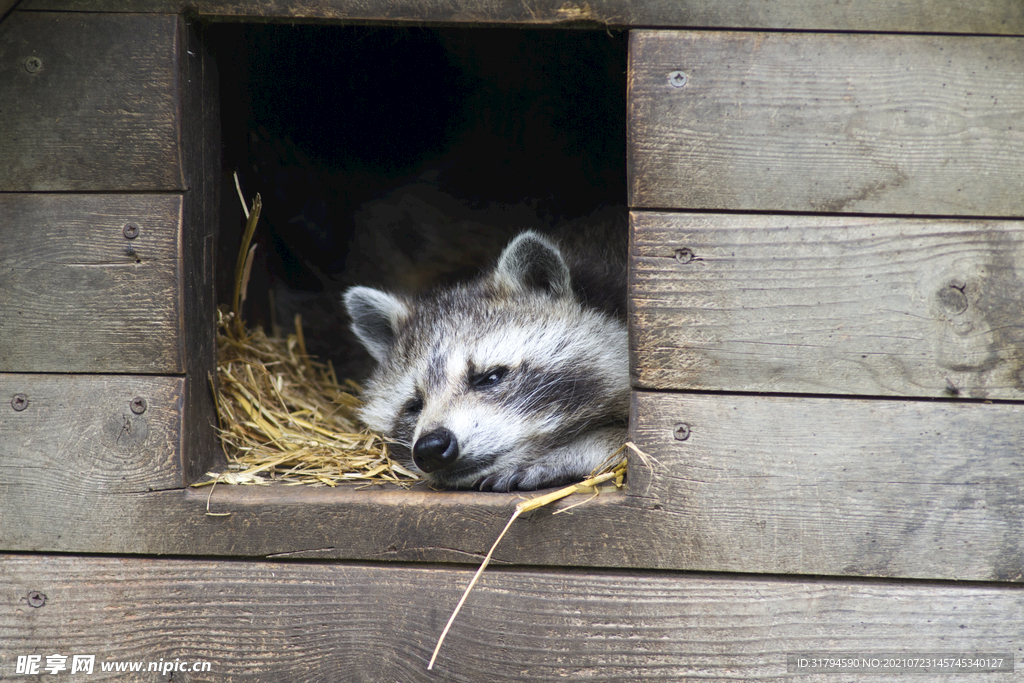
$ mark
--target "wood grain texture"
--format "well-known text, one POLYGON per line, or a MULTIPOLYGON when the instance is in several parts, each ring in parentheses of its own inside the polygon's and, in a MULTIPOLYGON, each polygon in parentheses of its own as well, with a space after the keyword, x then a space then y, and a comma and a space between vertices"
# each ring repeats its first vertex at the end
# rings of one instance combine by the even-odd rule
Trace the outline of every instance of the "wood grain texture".
POLYGON ((1024 223, 1015 221, 980 221, 837 217, 707 215, 633 212, 630 287, 631 360, 634 384, 641 388, 936 397, 1024 399, 1024 223))
POLYGON ((56 534, 74 534, 74 527, 93 523, 87 512, 103 494, 122 494, 180 487, 184 483, 180 468, 182 377, 0 374, 0 491, 3 525, 25 524, 27 518, 55 515, 56 534), (147 405, 140 414, 131 402, 141 397, 147 405), (11 406, 14 396, 21 396, 20 411, 11 406))
POLYGON ((216 65, 206 43, 199 20, 181 21, 179 33, 183 44, 176 54, 180 58, 182 109, 182 138, 181 149, 187 187, 183 200, 182 247, 182 320, 184 332, 184 360, 187 374, 183 410, 184 424, 182 461, 185 480, 191 482, 201 477, 209 468, 220 449, 214 429, 216 417, 210 378, 216 378, 216 288, 214 275, 220 219, 220 132, 218 79, 216 65))
MULTIPOLYGON (((0 677, 12 681, 17 654, 96 654, 93 680, 154 680, 154 673, 131 676, 100 672, 102 661, 210 661, 210 672, 174 672, 174 681, 418 681, 571 680, 840 681, 850 677, 787 674, 786 655, 795 652, 990 652, 1011 654, 1019 670, 1024 593, 1008 587, 726 577, 663 573, 590 573, 489 569, 452 627, 433 671, 425 671, 433 646, 471 573, 470 569, 363 566, 299 563, 60 557, 4 555, 0 565, 0 677), (25 597, 32 591, 45 595, 43 607, 28 607, 25 597)), ((970 681, 1019 681, 1019 672, 968 675, 970 681)), ((857 682, 892 681, 892 675, 856 674, 857 682)))
POLYGON ((1019 114, 1024 108, 1024 49, 1020 38, 651 31, 639 30, 630 35, 628 142, 631 206, 642 208, 718 209, 809 212, 1000 216, 1021 217, 1024 213, 1024 133, 1019 114), (685 72, 686 84, 677 88, 668 81, 670 72, 685 72))
MULTIPOLYGON (((58 157, 51 151, 39 157, 59 158, 60 168, 38 167, 39 176, 56 180, 55 189, 172 189, 181 194, 151 195, 114 195, 0 194, 0 235, 6 248, 0 252, 0 372, 187 373, 182 407, 185 429, 182 446, 174 450, 187 483, 207 470, 216 452, 215 416, 208 378, 215 374, 214 266, 219 210, 219 126, 216 70, 196 23, 188 25, 179 17, 67 15, 26 13, 13 28, 5 22, 0 45, 31 44, 37 34, 46 33, 50 52, 38 52, 43 69, 10 77, 45 76, 55 82, 38 84, 37 101, 19 100, 18 107, 53 109, 37 126, 66 141, 61 125, 79 127, 94 140, 80 149, 79 166, 67 162, 79 153, 62 148, 58 157), (141 176, 103 172, 103 164, 143 168, 141 176), (122 51, 79 53, 103 38, 122 51), (74 68, 89 70, 96 58, 106 60, 87 76, 63 73, 74 68), (127 240, 122 229, 128 222, 139 226, 139 237, 127 240), (71 101, 77 114, 68 116, 57 111, 71 101), (60 89, 65 78, 75 78, 77 89, 60 89), (76 173, 85 182, 67 182, 66 172, 76 173), (107 71, 128 60, 116 78, 107 71), (171 175, 159 181, 151 173, 169 171, 171 175), (123 136, 138 137, 131 145, 123 136), (45 55, 58 54, 56 63, 45 55)), ((41 142, 5 127, 0 143, 27 144, 35 155, 41 142)), ((51 185, 5 183, 0 169, 0 188, 35 189, 51 185)), ((0 97, 18 95, 5 89, 0 66, 0 97)))
POLYGON ((1024 34, 1024 11, 1016 0, 868 0, 838 4, 829 0, 776 0, 770 3, 745 0, 596 0, 585 2, 565 2, 561 0, 530 0, 522 3, 505 0, 451 0, 398 4, 384 0, 362 0, 357 3, 340 0, 276 0, 258 3, 251 0, 40 0, 23 0, 22 6, 30 9, 151 12, 173 13, 194 8, 207 17, 348 20, 371 21, 375 20, 501 24, 594 24, 618 26, 752 28, 833 31, 876 31, 1004 34, 1024 34))
POLYGON ((1020 582, 1024 568, 1024 498, 1019 484, 1024 473, 1024 405, 671 394, 638 392, 634 396, 633 440, 661 464, 653 473, 639 468, 631 477, 630 490, 685 518, 695 543, 707 557, 706 565, 730 571, 936 577, 969 576, 1020 582), (679 424, 687 424, 688 438, 680 441, 675 433, 679 424))
POLYGON ((185 367, 182 314, 181 195, 118 195, 0 194, 0 313, 0 372, 184 373, 185 367), (138 237, 126 240, 123 228, 130 223, 138 226, 138 237))
POLYGON ((5 124, 0 129, 0 191, 137 191, 185 189, 179 140, 181 133, 178 67, 179 27, 178 16, 16 12, 0 25, 0 110, 5 124), (31 73, 26 67, 28 58, 37 58, 39 67, 31 73))
MULTIPOLYGON (((0 496, 0 549, 19 551, 282 557, 292 559, 344 559, 429 562, 479 563, 523 497, 518 495, 385 489, 359 490, 352 485, 331 489, 278 486, 228 486, 131 494, 90 493, 87 509, 76 499, 68 500, 47 481, 21 477, 8 495, 0 496)), ((583 501, 583 497, 525 515, 510 531, 494 556, 494 565, 519 564, 599 566, 671 566, 687 548, 647 548, 636 540, 646 511, 626 505, 623 494, 607 494, 565 515, 553 511, 583 501)))
POLYGON ((0 0, 0 21, 1 23, 20 0, 0 0))
MULTIPOLYGON (((561 515, 556 512, 587 500, 582 494, 528 514, 515 523, 495 553, 494 564, 690 569, 706 571, 1024 582, 1024 499, 1020 491, 1024 406, 1002 404, 742 397, 638 393, 636 397, 633 439, 660 463, 652 471, 633 461, 627 491, 602 495, 561 515), (678 423, 690 424, 691 437, 679 442, 673 434, 678 423)), ((521 495, 425 490, 236 486, 116 495, 91 494, 87 510, 52 493, 45 480, 22 480, 14 496, 0 496, 0 548, 16 551, 156 554, 478 563, 506 523, 521 495), (82 520, 73 533, 64 533, 71 518, 82 520)))

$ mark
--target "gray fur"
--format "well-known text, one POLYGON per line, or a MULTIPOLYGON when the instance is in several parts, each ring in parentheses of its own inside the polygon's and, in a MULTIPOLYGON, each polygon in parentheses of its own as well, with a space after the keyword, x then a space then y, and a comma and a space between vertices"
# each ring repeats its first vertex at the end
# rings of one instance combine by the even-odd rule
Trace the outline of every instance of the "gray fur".
POLYGON ((620 305, 593 305, 590 300, 618 302, 624 297, 623 267, 599 265, 615 277, 602 285, 613 292, 596 292, 595 278, 577 274, 586 257, 572 262, 554 241, 530 230, 511 240, 491 272, 471 282, 442 289, 414 298, 362 287, 349 288, 344 297, 354 332, 379 363, 367 384, 362 419, 373 429, 394 438, 422 467, 430 484, 443 488, 536 489, 583 478, 621 445, 625 438, 629 398, 627 335, 620 305), (588 292, 580 292, 580 282, 587 282, 588 292))

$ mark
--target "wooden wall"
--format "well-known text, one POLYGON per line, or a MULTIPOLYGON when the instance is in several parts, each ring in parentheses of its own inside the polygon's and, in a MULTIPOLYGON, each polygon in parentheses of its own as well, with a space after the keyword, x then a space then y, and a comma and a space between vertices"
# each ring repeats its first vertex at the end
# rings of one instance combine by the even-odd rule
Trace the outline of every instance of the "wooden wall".
POLYGON ((631 33, 629 146, 632 219, 630 313, 635 438, 670 474, 643 475, 640 481, 661 499, 689 502, 696 538, 739 565, 771 555, 776 572, 805 572, 814 557, 829 556, 827 573, 900 575, 912 555, 917 577, 951 577, 983 557, 988 579, 1020 581, 1024 559, 1014 538, 1022 529, 1020 486, 1021 406, 1024 390, 1024 227, 1024 161, 1024 133, 1017 122, 1024 105, 1020 39, 956 36, 645 31, 631 33), (786 547, 800 547, 799 559, 783 562, 786 547), (676 424, 686 424, 687 440, 673 438, 676 424), (743 537, 742 551, 727 544, 743 537))
MULTIPOLYGON (((0 379, 5 407, 15 394, 26 396, 26 410, 4 413, 5 436, 0 449, 5 456, 25 458, 30 451, 72 461, 102 444, 103 426, 118 421, 152 425, 154 435, 163 429, 164 416, 174 415, 176 449, 165 452, 162 439, 147 444, 143 461, 167 461, 172 473, 154 469, 149 476, 130 477, 141 491, 165 487, 168 475, 180 486, 203 473, 215 453, 208 374, 214 369, 213 263, 219 187, 215 73, 194 28, 175 15, 26 12, 18 10, 0 25, 0 88, 4 123, 0 139, 0 207, 4 247, 0 254, 0 379), (134 413, 130 405, 137 397, 147 402, 148 410, 134 413), (125 387, 124 374, 133 375, 131 390, 125 387)), ((31 468, 9 468, 5 485, 18 488, 38 476, 31 468)), ((70 468, 62 472, 73 482, 97 470, 70 468)))
MULTIPOLYGON (((565 571, 510 569, 487 572, 449 635, 432 672, 424 671, 437 637, 473 570, 421 565, 363 565, 193 560, 14 556, 0 564, 0 601, 20 606, 0 613, 5 652, 52 652, 99 655, 92 680, 408 681, 412 680, 479 681, 603 680, 630 681, 860 681, 878 683, 897 679, 892 674, 797 675, 787 672, 788 654, 819 651, 892 652, 912 643, 915 652, 991 652, 1020 654, 1019 622, 1024 609, 1022 591, 996 585, 966 586, 804 578, 769 578, 653 572, 565 571), (210 663, 210 672, 176 672, 162 679, 153 674, 101 674, 98 661, 210 663), (37 607, 26 606, 24 596, 33 591, 46 593, 34 596, 37 607)), ((941 676, 907 675, 910 680, 1016 681, 1019 672, 941 676)), ((4 679, 19 680, 2 661, 4 679)))
MULTIPOLYGON (((1024 126, 1024 11, 1016 0, 832 3, 817 0, 557 3, 219 2, 188 3, 206 18, 645 26, 630 32, 629 137, 632 439, 656 459, 650 469, 632 460, 628 488, 559 515, 572 500, 528 514, 512 528, 450 635, 433 674, 424 666, 461 589, 520 499, 517 495, 264 487, 184 488, 212 458, 207 374, 212 368, 212 262, 217 180, 215 75, 197 21, 185 22, 178 1, 24 0, 0 28, 0 216, 0 666, 0 680, 13 679, 19 655, 97 654, 97 661, 209 660, 210 672, 174 672, 174 680, 815 680, 849 680, 849 676, 787 672, 788 653, 1009 653, 1021 670, 1024 638, 1024 459, 1024 126)), ((155 674, 96 673, 98 680, 154 680, 155 674)), ((1016 681, 1020 672, 971 674, 969 680, 1016 681)), ((858 681, 893 680, 876 673, 855 675, 858 681)))

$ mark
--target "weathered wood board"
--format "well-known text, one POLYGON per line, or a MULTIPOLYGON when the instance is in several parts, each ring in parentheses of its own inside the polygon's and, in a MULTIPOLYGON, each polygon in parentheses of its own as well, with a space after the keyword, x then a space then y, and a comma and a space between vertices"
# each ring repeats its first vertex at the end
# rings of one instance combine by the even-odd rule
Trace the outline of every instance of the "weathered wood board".
POLYGON ((15 11, 0 26, 0 110, 4 114, 0 132, 0 191, 127 191, 182 190, 186 188, 179 144, 182 137, 179 52, 182 40, 179 16, 32 12, 15 11))
POLYGON ((628 157, 630 202, 632 207, 813 212, 999 216, 1024 217, 1024 127, 1019 123, 1024 104, 1024 52, 1020 38, 842 34, 699 32, 637 30, 630 37, 628 157))
POLYGON ((4 18, 6 18, 7 14, 12 10, 19 0, 0 0, 0 22, 2 22, 4 18))
POLYGON ((209 380, 215 368, 213 267, 219 203, 219 131, 216 71, 196 27, 178 17, 41 13, 17 13, 0 28, 0 107, 7 123, 0 132, 0 190, 120 191, 116 194, 0 194, 0 373, 117 373, 121 376, 0 375, 0 385, 10 382, 30 388, 10 391, 2 401, 10 402, 15 393, 27 395, 29 408, 5 426, 3 446, 12 449, 5 465, 6 520, 48 514, 47 502, 64 511, 62 522, 81 519, 82 501, 100 491, 120 493, 181 487, 209 468, 215 452, 214 413, 209 380), (125 418, 125 434, 138 421, 145 445, 110 431, 129 398, 120 395, 130 385, 150 391, 160 408, 147 410, 148 418, 125 418), (130 449, 123 454, 110 450, 109 432, 130 449), (61 473, 55 480, 34 478, 40 468, 61 473), (187 377, 133 377, 123 373, 182 374, 187 377), (26 481, 39 481, 41 490, 26 494, 26 481), (122 473, 111 463, 123 457, 122 473), (58 457, 60 468, 43 464, 58 457), (138 189, 163 192, 124 194, 138 189), (143 429, 151 419, 160 428, 143 429))
POLYGON ((214 429, 216 414, 210 382, 216 375, 216 309, 217 294, 214 274, 221 213, 220 199, 221 177, 219 86, 216 64, 206 44, 199 20, 180 20, 183 48, 177 53, 183 84, 181 88, 182 127, 181 154, 187 189, 184 195, 181 251, 183 263, 181 282, 186 382, 184 387, 183 424, 183 441, 185 448, 182 457, 186 481, 192 482, 207 471, 219 449, 214 429))
POLYGON ((349 21, 391 21, 543 25, 551 24, 668 27, 699 27, 835 31, 882 31, 944 33, 1024 34, 1024 11, 1016 0, 868 0, 840 3, 829 0, 775 0, 771 2, 751 2, 747 0, 592 0, 585 2, 566 2, 562 0, 529 0, 523 3, 506 0, 452 0, 397 4, 388 0, 364 0, 358 4, 342 0, 275 0, 263 2, 240 0, 23 0, 21 6, 28 9, 151 12, 175 13, 187 9, 197 10, 204 16, 236 19, 245 17, 290 19, 303 18, 349 21))
POLYGON ((1024 502, 1020 488, 1024 470, 1024 404, 1004 404, 676 394, 636 392, 631 428, 636 444, 660 463, 653 472, 638 467, 631 475, 631 492, 684 517, 693 541, 707 558, 704 565, 730 571, 936 577, 970 576, 981 579, 1021 581, 1024 570, 1024 502))
POLYGON ((0 372, 185 373, 185 335, 182 310, 182 195, 77 195, 0 193, 0 336, 0 372))
POLYGON ((1024 399, 1024 221, 689 214, 633 212, 632 223, 630 294, 631 355, 634 384, 640 388, 833 394, 1024 399))
MULTIPOLYGON (((555 511, 585 501, 583 495, 529 514, 514 524, 495 554, 495 563, 605 567, 662 568, 731 572, 1024 582, 1024 500, 1020 495, 1024 433, 1024 404, 667 394, 639 392, 636 396, 633 440, 659 463, 650 471, 634 459, 626 492, 604 494, 562 515, 555 511), (685 441, 676 436, 679 424, 689 425, 685 441)), ((0 528, 0 548, 25 551, 260 556, 298 558, 478 563, 507 521, 521 495, 426 491, 327 489, 229 486, 125 495, 92 494, 88 510, 71 510, 58 498, 47 495, 45 482, 23 477, 19 495, 25 500, 46 500, 42 506, 11 505, 0 496, 0 516, 15 523, 0 528), (73 514, 83 519, 74 534, 60 534, 73 514)))
MULTIPOLYGON (((345 486, 334 489, 285 486, 225 486, 149 492, 110 494, 97 490, 101 486, 86 482, 88 506, 83 506, 83 498, 67 498, 64 485, 29 476, 38 470, 15 471, 9 495, 0 495, 0 548, 13 551, 131 554, 286 557, 290 559, 344 559, 428 562, 479 563, 523 497, 512 494, 431 491, 422 486, 413 491, 345 486)), ((687 551, 682 547, 653 551, 637 540, 646 511, 622 505, 626 496, 608 493, 573 512, 551 516, 555 510, 584 500, 578 496, 567 503, 525 515, 511 530, 494 557, 495 565, 512 563, 591 566, 642 566, 687 551)), ((90 476, 79 467, 75 476, 90 476)))
MULTIPOLYGON (((852 675, 789 674, 786 659, 792 653, 1001 653, 1014 659, 1018 672, 971 674, 963 680, 1005 683, 1020 680, 1024 592, 1018 587, 725 577, 667 573, 590 573, 492 569, 486 572, 451 629, 432 672, 425 671, 432 649, 473 570, 299 563, 20 556, 0 555, 0 677, 12 681, 18 655, 51 654, 72 655, 96 655, 91 680, 125 680, 125 673, 102 672, 101 664, 119 661, 209 663, 209 671, 174 671, 174 681, 409 681, 572 680, 841 681, 852 675)), ((892 672, 855 675, 864 683, 894 680, 892 672)), ((153 680, 151 673, 134 676, 130 680, 153 680)))
POLYGON ((0 374, 0 517, 5 528, 19 523, 28 532, 36 526, 27 520, 53 516, 62 533, 73 534, 74 524, 90 524, 89 512, 102 494, 121 494, 181 487, 185 483, 182 471, 182 430, 181 409, 184 378, 177 377, 23 374, 0 374))

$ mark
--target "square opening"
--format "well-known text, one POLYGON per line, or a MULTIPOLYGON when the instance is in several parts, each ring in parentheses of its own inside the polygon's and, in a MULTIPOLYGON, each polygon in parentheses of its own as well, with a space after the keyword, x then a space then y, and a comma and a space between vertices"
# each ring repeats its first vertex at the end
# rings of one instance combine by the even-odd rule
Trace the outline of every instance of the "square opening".
POLYGON ((373 363, 349 330, 340 294, 355 284, 410 291, 470 278, 495 259, 510 237, 528 227, 546 227, 586 217, 601 208, 626 206, 626 93, 627 33, 604 30, 223 23, 210 25, 206 33, 219 67, 224 171, 220 249, 217 271, 219 303, 230 303, 234 266, 244 220, 230 174, 235 171, 247 200, 260 193, 264 205, 255 239, 258 247, 243 313, 247 323, 279 334, 291 332, 295 313, 301 314, 309 353, 331 360, 340 379, 364 380, 373 363))

